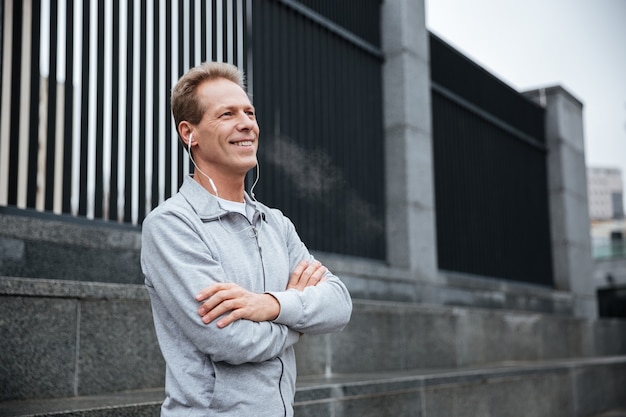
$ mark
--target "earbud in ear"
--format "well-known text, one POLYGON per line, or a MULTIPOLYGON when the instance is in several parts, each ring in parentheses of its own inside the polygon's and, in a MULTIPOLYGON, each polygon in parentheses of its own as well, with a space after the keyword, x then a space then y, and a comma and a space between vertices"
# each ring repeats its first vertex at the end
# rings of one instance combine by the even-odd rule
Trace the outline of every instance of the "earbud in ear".
POLYGON ((192 139, 192 133, 190 133, 187 143, 188 153, 190 154, 192 139))

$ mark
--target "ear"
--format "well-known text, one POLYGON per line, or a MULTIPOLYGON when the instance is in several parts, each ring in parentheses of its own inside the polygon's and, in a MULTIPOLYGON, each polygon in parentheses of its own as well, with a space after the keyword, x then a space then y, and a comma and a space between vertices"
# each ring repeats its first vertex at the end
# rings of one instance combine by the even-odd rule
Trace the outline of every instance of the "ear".
MULTIPOLYGON (((179 123, 178 128, 179 135, 186 146, 189 146, 189 141, 192 137, 193 128, 190 123, 186 121, 183 121, 179 123)), ((191 145, 192 145, 197 141, 193 140, 192 141, 191 145)))

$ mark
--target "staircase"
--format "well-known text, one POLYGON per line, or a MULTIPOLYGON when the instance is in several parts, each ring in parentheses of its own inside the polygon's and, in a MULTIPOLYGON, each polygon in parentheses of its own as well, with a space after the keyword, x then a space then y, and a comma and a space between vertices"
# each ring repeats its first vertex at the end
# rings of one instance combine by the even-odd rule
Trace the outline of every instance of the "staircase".
MULTIPOLYGON (((485 308, 365 299, 355 299, 352 321, 342 334, 303 337, 297 348, 299 376, 295 408, 297 417, 391 416, 395 417, 506 416, 586 417, 626 415, 626 320, 581 320, 566 314, 533 308, 532 296, 527 309, 485 308)), ((137 229, 38 215, 28 216, 0 211, 0 416, 54 415, 65 416, 158 416, 163 394, 164 363, 157 344, 152 323, 149 300, 139 270, 140 233, 137 229)))

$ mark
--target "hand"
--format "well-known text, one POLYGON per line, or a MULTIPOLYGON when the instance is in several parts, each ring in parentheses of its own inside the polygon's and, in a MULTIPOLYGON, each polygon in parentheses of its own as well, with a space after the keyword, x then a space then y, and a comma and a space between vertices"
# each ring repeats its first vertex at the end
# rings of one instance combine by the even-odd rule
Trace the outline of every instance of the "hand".
POLYGON ((306 260, 302 260, 298 264, 290 276, 286 289, 294 288, 302 292, 307 287, 316 285, 320 282, 325 281, 324 277, 328 269, 325 267, 317 260, 310 263, 306 260))
POLYGON ((223 317, 217 322, 217 327, 222 328, 227 326, 233 322, 240 319, 246 319, 257 322, 268 321, 275 319, 280 314, 280 305, 276 299, 271 295, 266 293, 259 294, 251 292, 233 283, 216 283, 200 291, 196 296, 196 300, 202 303, 197 312, 202 318, 203 323, 208 324, 214 320, 230 311, 231 313, 223 317))

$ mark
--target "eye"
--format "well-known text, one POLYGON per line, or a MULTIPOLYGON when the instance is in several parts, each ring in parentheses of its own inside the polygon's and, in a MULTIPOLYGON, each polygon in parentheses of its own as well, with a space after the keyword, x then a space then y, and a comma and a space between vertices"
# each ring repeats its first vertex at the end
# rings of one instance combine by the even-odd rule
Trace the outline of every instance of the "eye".
POLYGON ((232 116, 232 112, 228 111, 227 111, 223 113, 219 116, 222 117, 227 117, 232 116))

